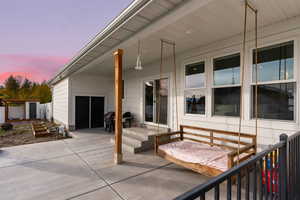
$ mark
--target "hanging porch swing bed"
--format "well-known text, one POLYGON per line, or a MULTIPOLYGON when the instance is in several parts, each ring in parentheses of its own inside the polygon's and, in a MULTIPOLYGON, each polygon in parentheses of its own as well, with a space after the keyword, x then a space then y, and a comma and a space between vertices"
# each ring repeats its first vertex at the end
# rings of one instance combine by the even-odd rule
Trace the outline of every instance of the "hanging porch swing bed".
POLYGON ((235 165, 249 158, 256 153, 256 136, 252 134, 240 133, 240 148, 236 147, 239 142, 239 133, 220 130, 208 129, 204 128, 180 125, 180 131, 156 135, 155 140, 155 151, 157 155, 169 161, 207 176, 216 176, 231 168, 235 165))

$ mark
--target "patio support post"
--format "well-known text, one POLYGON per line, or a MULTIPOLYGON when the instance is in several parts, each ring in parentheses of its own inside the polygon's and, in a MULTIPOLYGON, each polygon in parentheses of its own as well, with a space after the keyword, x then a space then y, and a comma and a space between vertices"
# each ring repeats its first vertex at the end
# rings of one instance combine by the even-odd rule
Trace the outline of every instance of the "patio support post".
POLYGON ((122 59, 123 51, 122 49, 118 49, 118 50, 114 52, 114 58, 115 78, 115 138, 114 163, 119 165, 122 161, 122 89, 123 85, 122 80, 122 59))

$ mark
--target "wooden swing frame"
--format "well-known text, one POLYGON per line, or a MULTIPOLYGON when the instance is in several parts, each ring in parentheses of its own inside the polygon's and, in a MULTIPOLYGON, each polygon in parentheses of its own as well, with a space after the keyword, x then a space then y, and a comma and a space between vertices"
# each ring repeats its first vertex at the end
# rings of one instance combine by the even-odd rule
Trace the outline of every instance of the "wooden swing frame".
MULTIPOLYGON (((257 42, 258 34, 258 26, 257 21, 258 11, 245 0, 244 30, 243 47, 243 62, 241 68, 241 86, 240 107, 239 130, 238 132, 211 129, 191 126, 180 125, 180 131, 168 133, 159 134, 159 125, 158 128, 158 133, 155 137, 155 153, 159 156, 171 162, 207 176, 217 176, 225 171, 209 166, 198 163, 193 163, 180 160, 160 149, 160 146, 163 145, 174 142, 179 142, 184 140, 188 140, 199 143, 210 145, 211 147, 216 146, 230 150, 227 159, 228 160, 227 167, 229 169, 256 154, 257 150, 258 117, 258 110, 257 106, 258 102, 258 94, 257 81, 258 73, 257 69, 258 55, 258 47, 257 42), (247 20, 247 12, 249 8, 255 15, 255 72, 256 76, 255 87, 255 135, 240 132, 242 128, 243 108, 243 90, 245 62, 246 44, 247 20), (243 142, 247 139, 252 141, 250 142, 243 142), (191 130, 198 133, 194 133, 190 132, 191 130), (202 133, 206 131, 206 135, 202 133), (216 137, 218 136, 224 136, 222 137, 216 137)), ((178 126, 178 114, 176 78, 176 64, 175 43, 165 40, 161 40, 161 52, 160 77, 162 73, 163 57, 163 48, 165 43, 173 46, 174 73, 175 77, 174 79, 176 100, 176 116, 177 120, 176 126, 178 126)), ((158 122, 160 115, 158 114, 158 122)), ((159 114, 160 109, 158 111, 159 114)))
POLYGON ((164 151, 159 148, 159 146, 169 143, 187 140, 212 146, 216 146, 225 149, 230 150, 230 153, 226 156, 228 156, 228 161, 227 165, 228 169, 238 164, 238 159, 240 162, 246 160, 252 156, 256 154, 256 135, 244 133, 240 133, 240 136, 244 141, 240 141, 241 146, 239 149, 240 157, 238 158, 238 148, 233 146, 239 143, 238 139, 239 133, 235 132, 220 130, 210 129, 198 127, 180 125, 180 131, 162 134, 156 135, 155 138, 155 150, 156 154, 165 159, 169 161, 207 176, 216 176, 224 172, 223 171, 209 166, 205 166, 197 163, 186 162, 178 159, 173 156, 169 155, 164 151), (197 133, 193 133, 190 131, 197 131, 197 133), (243 142, 246 140, 250 142, 243 142))

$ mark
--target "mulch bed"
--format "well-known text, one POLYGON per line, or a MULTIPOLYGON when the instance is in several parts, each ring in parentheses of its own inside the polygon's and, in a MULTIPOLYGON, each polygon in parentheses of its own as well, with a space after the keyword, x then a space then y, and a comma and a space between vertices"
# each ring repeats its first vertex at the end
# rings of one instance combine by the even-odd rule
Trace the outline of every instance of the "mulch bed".
POLYGON ((49 135, 51 136, 39 137, 35 138, 32 132, 30 122, 26 122, 28 123, 15 124, 13 130, 8 131, 4 132, 4 131, 0 129, 0 147, 6 147, 22 145, 27 144, 38 143, 43 142, 54 141, 63 139, 67 138, 57 134, 49 135))

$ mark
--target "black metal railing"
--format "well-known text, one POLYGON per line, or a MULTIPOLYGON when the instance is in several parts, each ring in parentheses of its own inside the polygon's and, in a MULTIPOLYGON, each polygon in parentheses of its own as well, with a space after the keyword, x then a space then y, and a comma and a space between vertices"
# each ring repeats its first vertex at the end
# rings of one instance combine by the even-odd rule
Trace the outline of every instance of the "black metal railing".
POLYGON ((285 134, 280 135, 280 142, 261 152, 249 159, 232 168, 220 175, 175 198, 175 200, 191 200, 200 198, 200 200, 211 199, 219 200, 221 196, 227 198, 228 200, 233 199, 255 199, 261 199, 300 200, 300 152, 300 133, 297 133, 289 137, 285 134), (225 190, 221 190, 222 187, 225 190))
POLYGON ((288 188, 287 189, 288 195, 288 199, 295 200, 300 200, 300 132, 298 132, 288 138, 288 157, 287 155, 288 162, 288 166, 287 179, 288 185, 287 183, 288 188))

